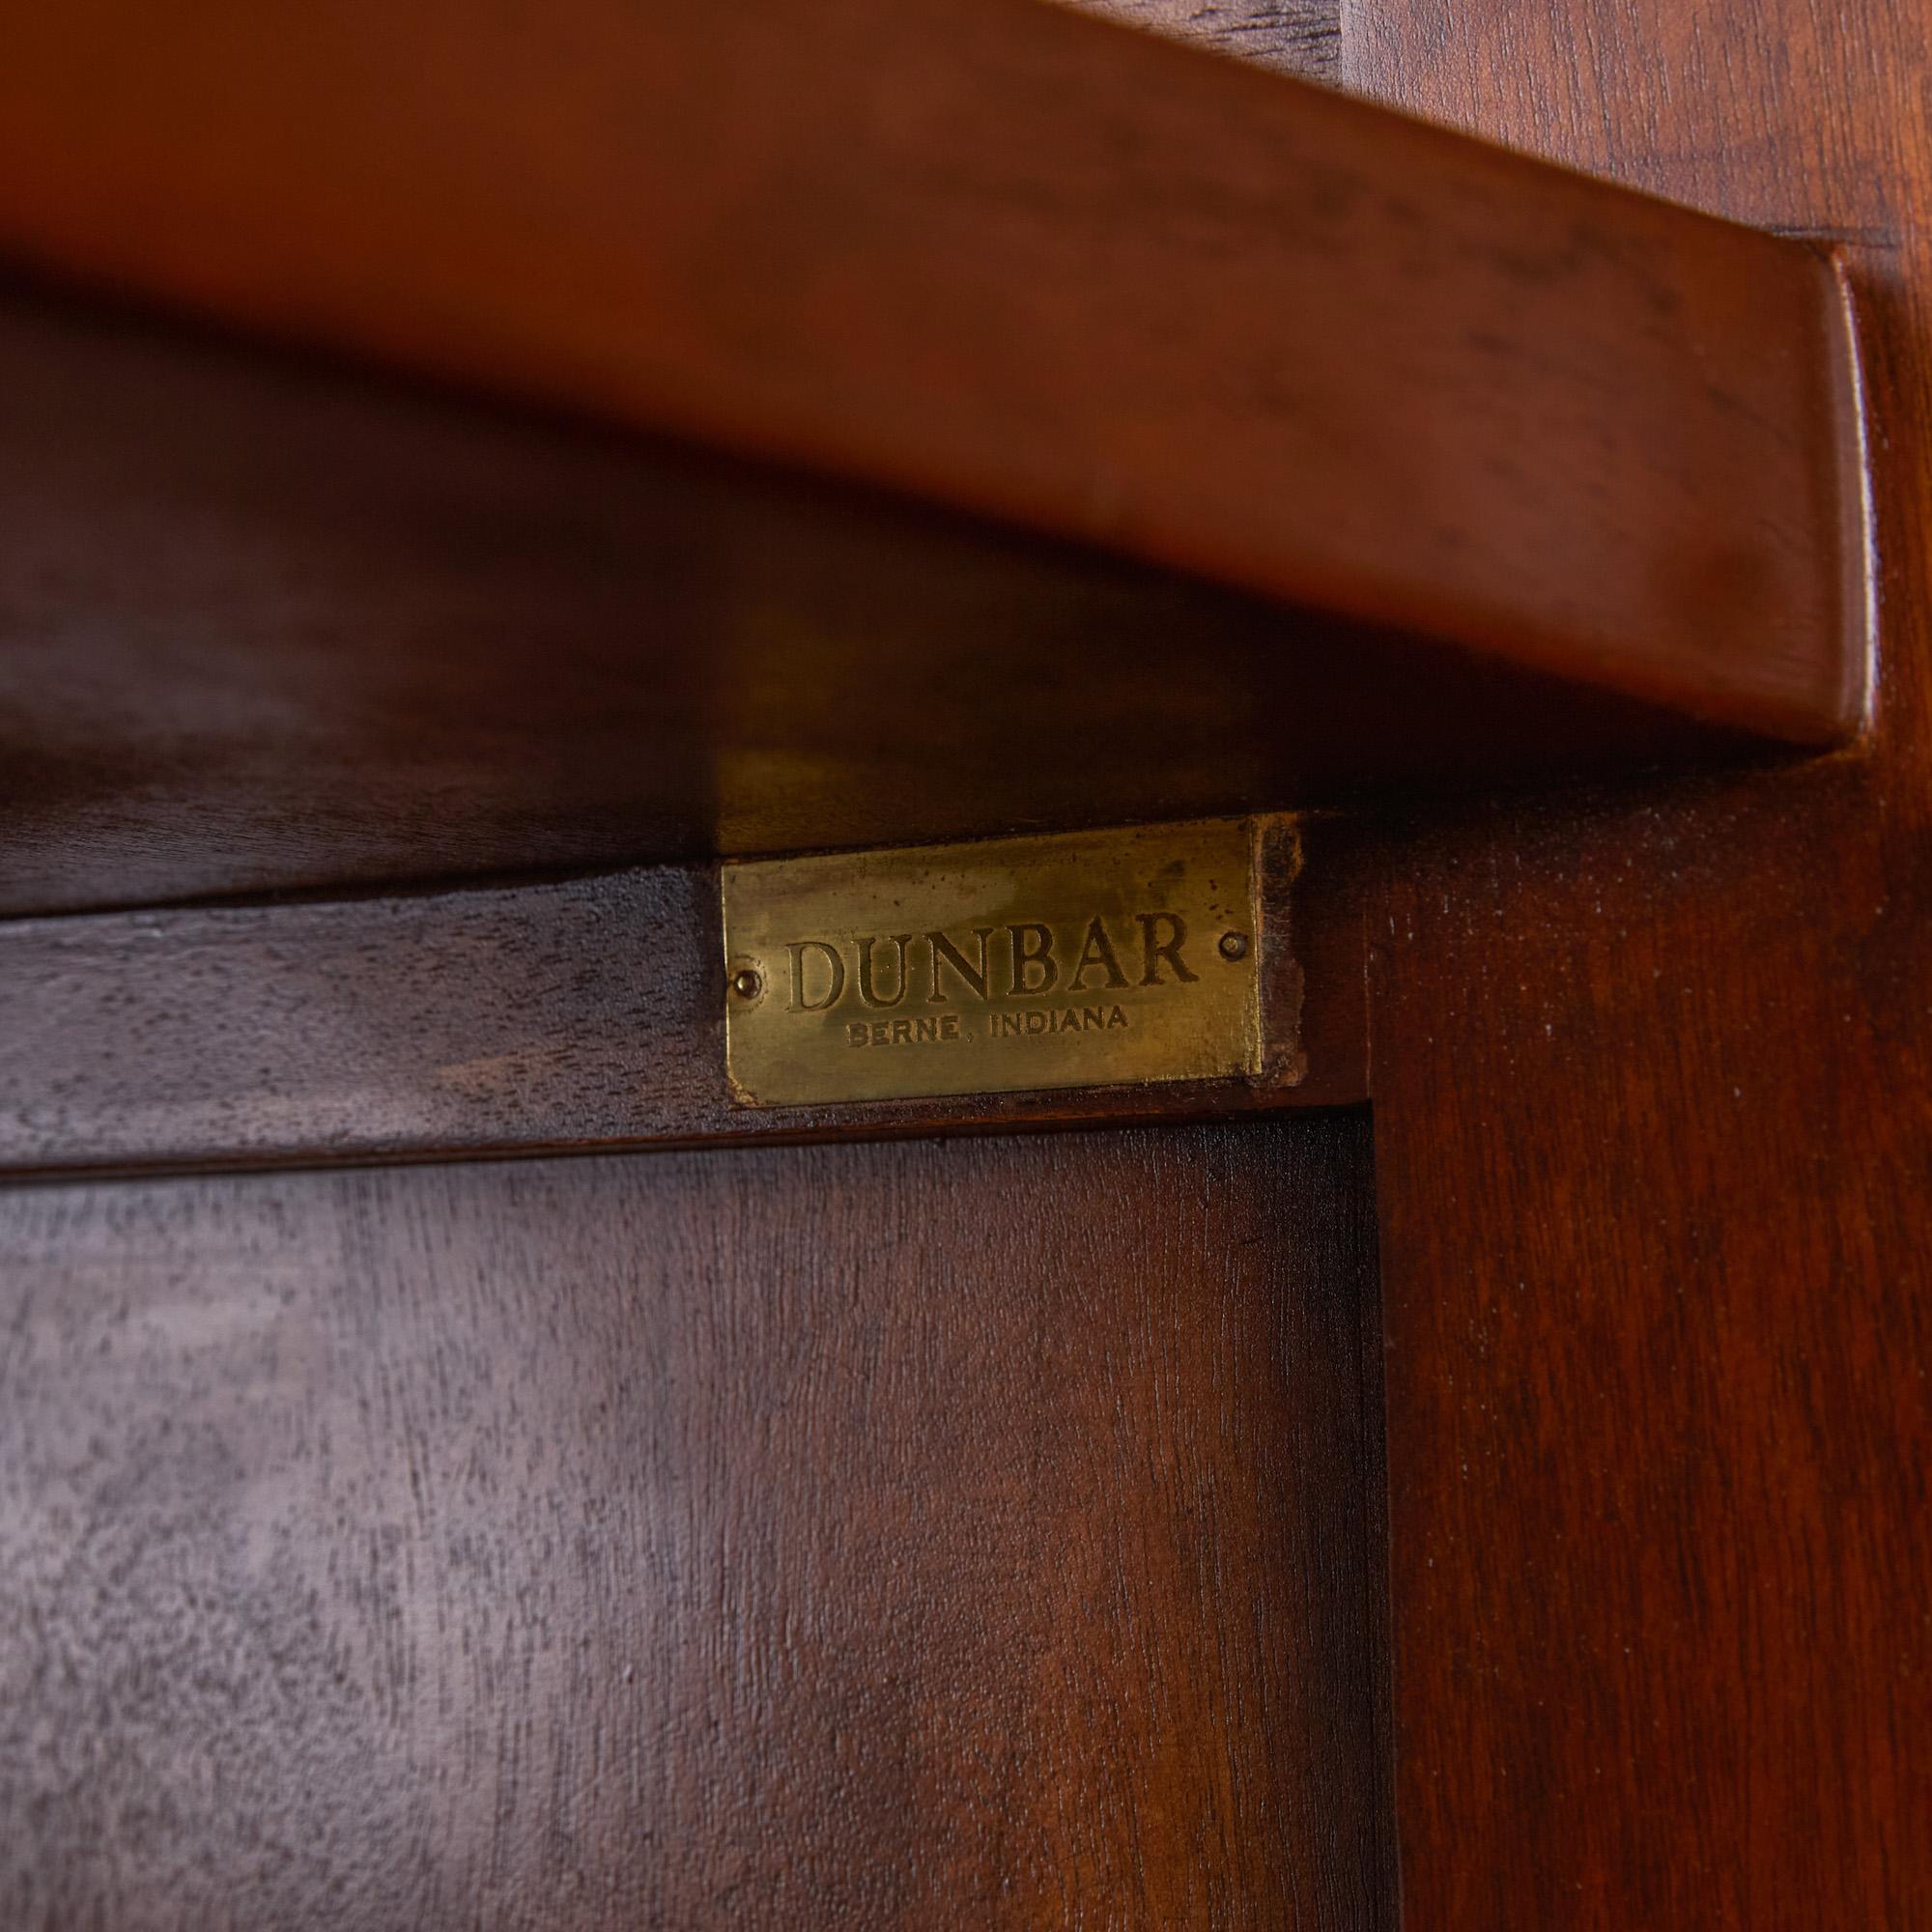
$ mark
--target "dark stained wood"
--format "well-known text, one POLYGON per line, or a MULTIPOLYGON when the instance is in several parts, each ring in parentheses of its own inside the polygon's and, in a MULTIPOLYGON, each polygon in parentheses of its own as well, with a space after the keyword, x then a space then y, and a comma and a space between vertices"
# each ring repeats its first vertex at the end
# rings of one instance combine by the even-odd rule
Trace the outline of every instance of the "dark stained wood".
POLYGON ((1437 1928, 1803 1927, 1811 1932, 1932 1925, 1932 1538, 1926 1531, 1932 1443, 1932 254, 1924 11, 1881 0, 1824 10, 1779 0, 1423 4, 1382 0, 1352 12, 1348 78, 1406 105, 1752 220, 1846 236, 1867 332, 1888 641, 1870 753, 1797 772, 1659 788, 1641 797, 1432 814, 1361 857, 1388 893, 1369 923, 1388 1381, 1403 1894, 1409 1923, 1437 1928))
MULTIPOLYGON (((579 0, 567 21, 427 0, 307 6, 72 0, 14 22, 0 74, 0 251, 22 264, 352 356, 870 483, 1235 585, 1328 620, 1432 640, 1486 664, 1776 742, 1838 744, 1863 716, 1868 628, 1861 464, 1843 291, 1823 254, 1495 152, 1336 95, 1032 0, 772 0, 754 9, 579 0)), ((890 692, 896 729, 908 705, 894 656, 757 609, 741 614, 753 649, 729 691, 783 721, 760 774, 726 696, 628 628, 670 606, 603 552, 593 581, 625 594, 588 619, 580 597, 555 621, 595 661, 663 691, 680 724, 654 739, 721 777, 724 850, 736 789, 769 821, 788 792, 825 843, 852 773, 810 769, 815 712, 890 692), (751 676, 777 622, 790 674, 751 676)), ((472 551, 459 583, 485 608, 507 568, 514 613, 550 546, 584 543, 575 492, 551 504, 527 478, 501 509, 524 533, 472 551)), ((119 635, 122 585, 36 579, 15 641, 119 635)), ((960 774, 994 756, 960 718, 1011 686, 945 678, 957 655, 942 639, 923 735, 963 738, 962 755, 918 768, 960 774)), ((417 663, 463 652, 491 704, 529 660, 472 650, 431 602, 412 641, 417 663)), ((600 711, 555 734, 536 724, 505 733, 500 761, 582 771, 600 711)), ((354 627, 294 584, 251 664, 354 627)), ((260 586, 215 515, 180 561, 217 597, 260 586)), ((395 694, 347 648, 334 704, 382 730, 395 694)), ((1293 736, 1324 694, 1285 669, 1256 715, 1293 736)), ((397 798, 406 822, 474 821, 458 761, 452 815, 427 783, 397 798)), ((642 820, 680 774, 639 769, 611 810, 642 820)), ((152 801, 96 754, 87 781, 137 824, 152 801)), ((478 526, 461 490, 418 506, 456 542, 478 526)), ((996 786, 968 830, 1006 831, 1029 805, 996 786)), ((373 522, 420 478, 357 476, 373 522)), ((272 822, 294 816, 267 779, 242 800, 272 822)), ((177 459, 220 468, 221 440, 203 431, 177 459)), ((1200 662, 1183 639, 1167 654, 1169 695, 1200 662)), ((1098 650, 1068 669, 1080 704, 1092 701, 1098 650)), ((1188 714, 1225 727, 1211 674, 1188 714)), ((176 741, 157 729, 139 763, 167 765, 176 741)), ((1238 805, 1307 804, 1256 783, 1238 805)), ((198 700, 219 716, 231 689, 216 676, 198 700)), ((325 787, 315 823, 356 806, 325 787)), ((283 743, 262 743, 270 773, 291 770, 283 743)), ((298 780, 328 747, 296 745, 298 780)), ((660 582, 681 552, 656 539, 660 582)), ((1001 771, 1039 769, 1009 746, 1001 771)))
POLYGON ((663 868, 499 889, 338 901, 182 909, 0 923, 0 1171, 279 1163, 747 1139, 783 1140, 1114 1119, 1173 1118, 1361 1101, 1368 1090, 1358 914, 1320 866, 1323 828, 1284 826, 1269 840, 1264 1030, 1271 1060, 1258 1080, 788 1108, 733 1105, 723 1062, 724 968, 715 867, 663 868), (1317 862, 1295 877, 1305 844, 1317 862))
POLYGON ((1374 786, 1737 754, 1741 741, 1661 710, 1256 602, 851 490, 430 393, 19 293, 0 307, 0 912, 20 914, 295 888, 329 889, 638 864, 655 858, 884 843, 1333 800, 1374 786))
POLYGON ((1340 0, 1072 0, 1072 4, 1133 26, 1188 41, 1304 78, 1332 83, 1339 78, 1342 29, 1340 0))
POLYGON ((10 1926, 557 1928, 1140 1926, 1371 1928, 1390 1925, 1380 1769, 1378 1458, 1367 1122, 1345 1113, 1249 1128, 11 1189, 0 1208, 0 1915, 10 1926))

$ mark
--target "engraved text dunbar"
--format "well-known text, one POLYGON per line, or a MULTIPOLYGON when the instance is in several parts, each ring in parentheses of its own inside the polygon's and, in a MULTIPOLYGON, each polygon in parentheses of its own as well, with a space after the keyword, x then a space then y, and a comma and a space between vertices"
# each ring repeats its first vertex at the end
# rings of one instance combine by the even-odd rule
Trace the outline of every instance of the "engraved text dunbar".
MULTIPOLYGON (((949 979, 955 994, 984 1004, 992 1000, 1045 997, 1062 983, 1062 937, 1045 922, 1026 922, 999 927, 980 926, 966 936, 977 950, 971 958, 953 936, 942 931, 863 936, 842 947, 831 940, 815 938, 788 941, 790 1011, 824 1011, 838 1004, 848 985, 847 952, 855 969, 848 978, 862 1006, 876 1009, 896 1008, 923 989, 924 1004, 946 1004, 949 979), (875 948, 889 948, 890 977, 874 964, 875 948)), ((1134 914, 1139 928, 1138 985, 1149 988, 1163 983, 1163 966, 1182 984, 1199 980, 1182 955, 1189 935, 1184 918, 1165 911, 1134 914)), ((1068 994, 1133 984, 1104 919, 1096 914, 1087 920, 1065 983, 1068 994)))

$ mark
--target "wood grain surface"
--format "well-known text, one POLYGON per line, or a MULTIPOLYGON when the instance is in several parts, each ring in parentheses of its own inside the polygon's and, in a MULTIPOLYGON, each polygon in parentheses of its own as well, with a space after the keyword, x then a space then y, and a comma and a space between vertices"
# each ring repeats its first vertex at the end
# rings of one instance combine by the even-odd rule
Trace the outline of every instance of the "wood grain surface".
POLYGON ((1368 1126, 1359 1113, 1250 1127, 12 1189, 0 1194, 0 1908, 9 1927, 219 1928, 1146 1926, 1372 1928, 1389 1925, 1379 1705, 1380 1491, 1368 1126))
POLYGON ((1262 941, 1264 1071, 1254 1078, 812 1106, 749 1107, 733 1102, 724 1056, 724 962, 716 867, 668 867, 497 889, 0 923, 0 1171, 130 1169, 303 1162, 956 1130, 1106 1120, 1201 1117, 1362 1101, 1368 1077, 1359 908, 1321 860, 1326 828, 1279 823, 1264 844, 1262 941))
POLYGON ((1409 1923, 1436 1927, 1889 1928, 1932 1924, 1932 1537, 1925 1532, 1932 1450, 1932 253, 1925 18, 1914 5, 1564 0, 1528 10, 1500 0, 1381 0, 1350 11, 1347 77, 1400 103, 1745 219, 1844 238, 1867 331, 1887 630, 1876 738, 1867 753, 1791 773, 1428 816, 1362 859, 1388 892, 1368 926, 1388 1368, 1403 1891, 1409 1923))
POLYGON ((1823 253, 1497 152, 1320 88, 1031 0, 769 0, 754 11, 645 0, 578 0, 565 21, 437 0, 342 0, 327 9, 252 0, 71 0, 14 22, 0 74, 0 255, 338 354, 859 480, 1208 577, 1287 603, 1784 742, 1840 743, 1863 716, 1869 617, 1861 457, 1843 291, 1823 253))
POLYGON ((1314 80, 1332 83, 1340 77, 1342 31, 1340 0, 1072 0, 1072 4, 1121 22, 1246 59, 1255 64, 1314 80))
POLYGON ((888 843, 1247 810, 1269 798, 1322 803, 1380 788, 1738 755, 1742 743, 1665 710, 1252 600, 857 490, 394 384, 104 309, 13 292, 0 312, 0 913, 24 914, 293 889, 322 890, 633 866, 654 859, 888 843))

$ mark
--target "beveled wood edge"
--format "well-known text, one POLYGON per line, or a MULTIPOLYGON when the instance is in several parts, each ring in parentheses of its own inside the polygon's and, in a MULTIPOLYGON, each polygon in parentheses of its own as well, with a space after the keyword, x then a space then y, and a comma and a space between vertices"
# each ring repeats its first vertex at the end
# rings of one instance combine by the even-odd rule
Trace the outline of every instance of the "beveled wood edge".
POLYGON ((1868 735, 1877 697, 1881 627, 1880 567, 1877 545, 1877 509, 1872 466, 1863 342, 1856 281, 1847 249, 1831 243, 1820 250, 1830 268, 1836 294, 1837 327, 1829 335, 1834 384, 1846 400, 1838 414, 1837 491, 1841 521, 1843 632, 1848 643, 1841 668, 1843 682, 1837 709, 1847 724, 1843 743, 1868 735))
POLYGON ((1856 365, 1838 269, 1806 243, 1759 234, 1313 87, 1030 0, 782 0, 750 26, 731 11, 587 5, 561 37, 432 4, 276 10, 240 36, 221 0, 191 0, 159 15, 123 0, 81 0, 24 21, 0 71, 0 254, 280 338, 915 494, 1785 743, 1838 745, 1863 723, 1871 615, 1856 365), (1191 156, 1185 194, 1125 227, 1117 203, 1139 144, 1191 156), (1397 448, 1425 424, 1428 458, 1394 479, 1359 451, 1397 448), (728 183, 687 165, 701 152, 732 155, 728 183), (1709 522, 1704 555, 1686 556, 1683 528, 1709 522))
POLYGON ((1305 870, 1304 841, 1321 828, 1274 818, 1262 824, 1264 1072, 1253 1078, 768 1109, 735 1101, 725 1074, 716 866, 666 867, 551 881, 396 895, 193 907, 0 922, 0 992, 25 1020, 0 1039, 0 1177, 15 1179, 462 1160, 1193 1121, 1366 1100, 1366 1033, 1359 926, 1305 870))

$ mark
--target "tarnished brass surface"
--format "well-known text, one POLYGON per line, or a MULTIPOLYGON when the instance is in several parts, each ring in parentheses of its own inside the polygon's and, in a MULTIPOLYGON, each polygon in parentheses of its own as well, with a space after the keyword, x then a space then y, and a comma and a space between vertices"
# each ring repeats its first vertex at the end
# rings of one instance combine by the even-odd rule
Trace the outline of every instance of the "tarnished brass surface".
POLYGON ((747 1105, 776 1105, 1174 1081, 1257 1074, 1261 1068, 1261 916, 1256 821, 1229 820, 725 865, 722 874, 727 1067, 734 1098, 747 1105))

